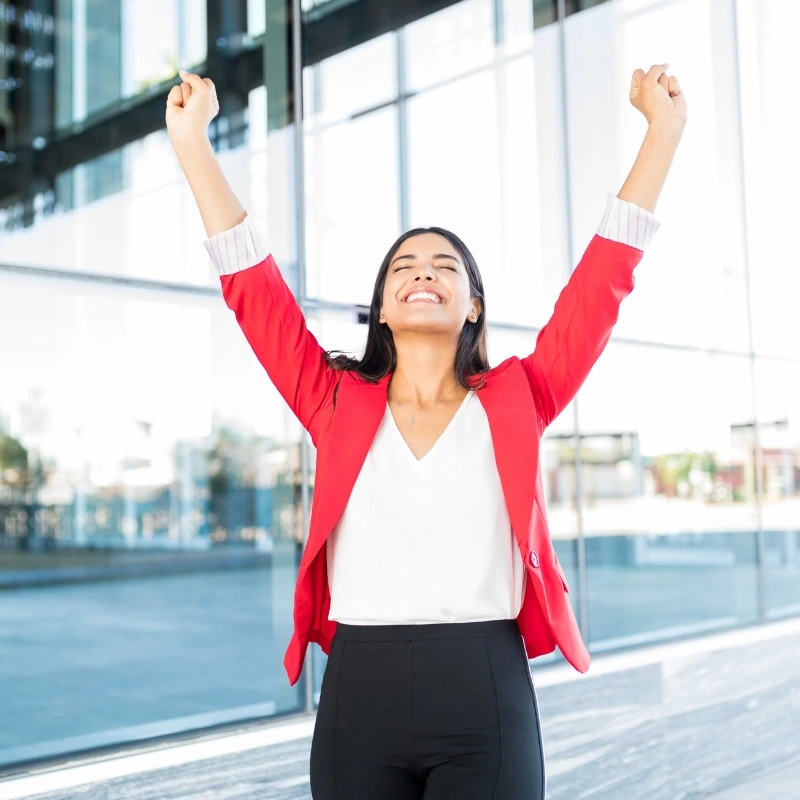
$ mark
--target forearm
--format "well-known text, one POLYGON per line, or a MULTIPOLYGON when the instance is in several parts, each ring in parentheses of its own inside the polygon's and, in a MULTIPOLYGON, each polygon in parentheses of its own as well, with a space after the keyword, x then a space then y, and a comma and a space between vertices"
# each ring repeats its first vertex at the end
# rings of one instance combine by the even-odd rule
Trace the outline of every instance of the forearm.
POLYGON ((206 136, 199 136, 186 141, 173 142, 174 149, 189 184, 203 221, 207 236, 211 237, 230 229, 244 220, 246 212, 226 179, 209 140, 206 136))
POLYGON ((653 213, 683 133, 683 126, 673 121, 665 123, 655 122, 649 126, 636 160, 626 180, 617 195, 622 200, 629 201, 653 213))

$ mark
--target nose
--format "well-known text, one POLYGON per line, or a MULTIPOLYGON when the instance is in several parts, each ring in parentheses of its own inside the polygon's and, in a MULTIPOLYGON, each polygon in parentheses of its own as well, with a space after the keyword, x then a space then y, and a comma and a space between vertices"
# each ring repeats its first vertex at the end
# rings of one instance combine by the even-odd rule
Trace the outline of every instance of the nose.
POLYGON ((426 264, 420 265, 420 268, 415 276, 415 280, 425 279, 430 280, 432 279, 435 273, 432 265, 426 264))

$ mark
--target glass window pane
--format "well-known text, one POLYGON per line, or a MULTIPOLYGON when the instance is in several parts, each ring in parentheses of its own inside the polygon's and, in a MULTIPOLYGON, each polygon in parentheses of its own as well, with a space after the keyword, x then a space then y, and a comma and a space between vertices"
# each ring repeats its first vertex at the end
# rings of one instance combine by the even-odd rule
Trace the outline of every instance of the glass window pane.
POLYGON ((320 62, 317 69, 318 81, 320 122, 330 122, 389 101, 396 95, 396 69, 395 34, 391 33, 376 38, 320 62))
POLYGON ((450 229, 464 240, 481 267, 487 298, 487 314, 495 319, 492 298, 501 293, 502 265, 501 177, 499 173, 498 124, 496 109, 496 84, 493 73, 485 71, 413 97, 408 103, 409 193, 410 227, 434 225, 450 229))
POLYGON ((779 616, 800 612, 800 364, 775 360, 757 359, 755 367, 763 496, 762 516, 765 533, 768 615, 779 616))
POLYGON ((262 0, 247 0, 247 32, 252 37, 258 36, 264 34, 266 29, 266 3, 262 0))
MULTIPOLYGON (((418 90, 490 63, 494 55, 494 18, 491 0, 464 0, 454 5, 416 21, 405 28, 406 62, 406 83, 409 90, 418 90)), ((443 118, 446 128, 455 124, 460 118, 449 115, 443 118)))
MULTIPOLYGON (((569 273, 565 242, 567 226, 564 152, 558 83, 551 78, 559 68, 557 30, 547 27, 535 35, 535 51, 413 97, 407 103, 409 166, 409 201, 411 225, 440 225, 456 232, 471 249, 482 269, 489 319, 533 326, 545 324, 569 273)), ((594 201, 596 225, 605 208, 605 196, 599 192, 594 201)), ((582 242, 584 249, 592 238, 589 231, 582 242)))
POLYGON ((533 6, 534 26, 538 28, 552 24, 558 20, 558 0, 533 0, 533 6))
POLYGON ((181 15, 179 25, 179 42, 180 52, 177 66, 184 68, 190 68, 206 60, 207 52, 207 0, 179 0, 179 11, 181 15))
POLYGON ((55 8, 55 41, 56 127, 63 128, 117 103, 121 100, 144 92, 152 86, 177 75, 177 67, 190 68, 206 60, 206 0, 132 0, 88 2, 56 1, 55 8))
POLYGON ((77 106, 73 105, 74 119, 81 119, 118 101, 125 92, 125 60, 120 58, 120 51, 125 49, 125 36, 124 10, 117 2, 73 3, 73 24, 83 29, 73 51, 80 63, 75 70, 76 81, 75 90, 79 93, 77 106))
MULTIPOLYGON (((202 242, 206 237, 201 217, 164 130, 160 131, 64 174, 59 183, 60 196, 74 197, 75 210, 42 218, 35 226, 18 229, 0 238, 0 258, 8 262, 59 269, 126 275, 193 284, 218 286, 218 280, 202 242)), ((271 156, 270 183, 266 179, 265 163, 256 168, 248 146, 218 154, 223 171, 246 210, 264 217, 261 192, 271 188, 273 199, 283 194, 293 165, 283 144, 292 137, 284 134, 271 156)), ((288 222, 268 232, 272 249, 277 253, 289 227, 288 222)), ((267 154, 262 151, 257 157, 266 163, 267 154)), ((274 201, 274 208, 286 208, 286 204, 274 201)))
POLYGON ((0 355, 0 588, 0 625, 13 642, 13 657, 0 658, 0 684, 16 688, 0 705, 0 764, 302 709, 302 682, 290 688, 281 661, 291 633, 291 596, 301 546, 299 424, 269 381, 224 303, 208 298, 163 296, 86 286, 57 288, 21 277, 5 279, 0 287, 0 339, 19 343, 0 355))
POLYGON ((779 82, 791 67, 792 41, 800 23, 800 4, 769 0, 742 3, 737 12, 742 17, 739 27, 740 77, 744 138, 744 160, 747 179, 747 205, 754 350, 759 353, 800 358, 800 338, 792 330, 800 288, 800 273, 797 269, 796 234, 798 212, 797 183, 800 172, 800 152, 793 132, 800 126, 800 107, 781 98, 779 82))
POLYGON ((758 615, 756 522, 757 518, 753 457, 753 428, 748 359, 611 343, 579 392, 584 523, 589 583, 590 638, 596 650, 755 621, 758 615))
POLYGON ((633 5, 607 2, 590 11, 572 15, 565 21, 573 245, 577 254, 598 225, 597 198, 618 192, 635 160, 646 131, 646 121, 627 101, 633 69, 650 67, 656 53, 669 53, 670 71, 691 87, 691 123, 678 151, 655 213, 663 224, 636 273, 634 296, 623 305, 616 334, 647 340, 748 352, 748 335, 737 108, 735 83, 719 76, 731 74, 735 56, 729 5, 702 0, 691 3, 649 1, 633 5))
POLYGON ((126 187, 137 193, 142 193, 168 183, 185 182, 181 168, 170 141, 166 130, 159 130, 125 147, 126 157, 126 187))
POLYGON ((312 132, 306 136, 306 201, 307 291, 309 296, 351 303, 369 303, 380 264, 387 250, 399 233, 399 192, 397 158, 397 118, 394 106, 352 120, 312 132))
POLYGON ((177 70, 178 46, 179 6, 177 0, 171 0, 166 3, 162 0, 123 0, 123 95, 129 96, 141 93, 152 83, 158 83, 176 74, 177 70))
POLYGON ((535 13, 534 4, 529 0, 506 0, 503 4, 503 41, 506 52, 532 48, 533 43, 534 19, 535 13))
POLYGON ((125 149, 118 149, 84 162, 74 168, 74 196, 73 201, 76 206, 85 205, 122 191, 126 182, 125 159, 125 149))
MULTIPOLYGON (((551 315, 556 298, 567 281, 570 270, 566 248, 567 228, 563 128, 559 111, 559 87, 552 77, 559 69, 556 30, 551 28, 536 33, 534 54, 521 57, 497 68, 499 136, 499 152, 502 180, 501 208, 502 248, 496 247, 503 259, 491 262, 499 278, 494 283, 490 309, 493 319, 525 325, 543 325, 551 315)), ((604 206, 603 197, 595 199, 598 221, 604 206)))

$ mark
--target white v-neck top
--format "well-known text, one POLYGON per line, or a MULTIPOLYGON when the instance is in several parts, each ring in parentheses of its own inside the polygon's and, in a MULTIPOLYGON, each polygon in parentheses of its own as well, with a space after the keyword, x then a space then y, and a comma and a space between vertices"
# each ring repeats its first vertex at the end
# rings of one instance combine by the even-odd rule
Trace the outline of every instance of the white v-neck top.
POLYGON ((524 598, 524 566, 512 532, 495 459, 488 419, 474 389, 467 394, 449 424, 425 456, 418 460, 406 443, 387 403, 383 418, 342 515, 326 542, 328 578, 331 594, 329 619, 352 624, 393 624, 459 622, 517 618, 524 598))

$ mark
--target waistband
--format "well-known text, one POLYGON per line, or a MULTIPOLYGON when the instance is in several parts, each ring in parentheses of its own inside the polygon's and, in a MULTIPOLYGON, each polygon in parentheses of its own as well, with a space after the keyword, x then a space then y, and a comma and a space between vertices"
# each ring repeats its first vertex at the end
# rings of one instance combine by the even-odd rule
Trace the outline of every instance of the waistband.
POLYGON ((338 622, 333 638, 348 641, 382 641, 447 639, 498 636, 521 633, 516 619, 499 619, 492 620, 467 622, 361 625, 338 622))

